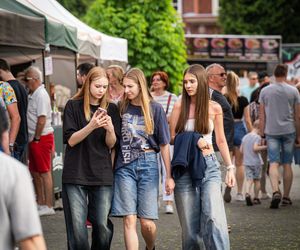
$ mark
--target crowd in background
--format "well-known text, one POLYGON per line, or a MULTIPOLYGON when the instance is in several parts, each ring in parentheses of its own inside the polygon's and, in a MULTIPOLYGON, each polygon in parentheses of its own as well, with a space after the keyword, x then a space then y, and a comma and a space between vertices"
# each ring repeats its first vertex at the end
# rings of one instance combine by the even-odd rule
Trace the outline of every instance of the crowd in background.
MULTIPOLYGON (((153 72, 149 85, 143 72, 137 68, 132 68, 125 72, 119 65, 112 65, 105 69, 85 62, 77 67, 77 83, 78 91, 66 104, 63 115, 63 137, 65 148, 62 181, 62 196, 69 249, 89 249, 87 226, 93 227, 91 249, 110 249, 114 228, 109 216, 123 217, 125 249, 138 249, 137 220, 141 225, 141 232, 146 244, 146 249, 155 249, 156 227, 154 221, 158 219, 159 195, 163 197, 165 214, 173 214, 175 204, 182 230, 182 249, 199 249, 204 246, 208 249, 230 249, 228 233, 230 228, 227 223, 223 200, 230 203, 232 199, 232 188, 237 185, 236 199, 248 206, 261 205, 261 199, 270 199, 270 209, 293 205, 290 194, 293 178, 292 163, 297 157, 297 147, 300 143, 300 108, 299 85, 287 81, 287 65, 277 64, 271 77, 265 72, 248 72, 249 83, 241 88, 239 75, 232 71, 227 71, 220 64, 211 64, 206 68, 197 64, 189 66, 183 74, 182 92, 179 97, 168 91, 170 84, 167 73, 163 71, 153 72), (266 191, 267 175, 271 181, 272 195, 266 191), (284 169, 281 175, 280 166, 284 169), (282 181, 283 189, 279 189, 282 181)), ((8 196, 9 188, 17 178, 23 178, 21 184, 29 188, 23 191, 19 184, 12 188, 16 195, 8 201, 1 198, 0 215, 5 213, 5 208, 14 210, 17 221, 10 220, 6 211, 5 224, 9 232, 0 236, 1 249, 9 249, 15 244, 31 244, 33 249, 44 249, 45 245, 38 216, 53 215, 53 188, 51 162, 54 150, 54 136, 51 121, 51 101, 42 81, 42 73, 37 67, 31 66, 23 72, 22 83, 14 77, 6 60, 0 59, 1 151, 28 166, 32 177, 34 189, 32 189, 29 176, 22 165, 1 153, 1 179, 9 175, 0 194, 4 197, 8 196), (19 226, 24 223, 32 230, 19 231, 19 226), (22 210, 26 202, 26 212, 22 210)))

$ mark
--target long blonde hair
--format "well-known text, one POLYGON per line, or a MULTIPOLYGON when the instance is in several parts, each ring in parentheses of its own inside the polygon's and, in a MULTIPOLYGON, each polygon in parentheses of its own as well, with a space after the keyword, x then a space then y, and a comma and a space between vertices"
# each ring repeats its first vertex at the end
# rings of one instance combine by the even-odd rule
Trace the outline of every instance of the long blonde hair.
MULTIPOLYGON (((85 117, 87 121, 90 121, 91 117, 90 102, 90 86, 92 81, 97 80, 101 78, 107 78, 106 71, 102 68, 97 66, 92 68, 87 75, 87 77, 81 89, 78 93, 74 95, 72 99, 76 100, 81 99, 83 99, 84 105, 84 111, 85 117)), ((99 100, 100 107, 106 109, 107 109, 109 102, 108 103, 107 92, 108 94, 107 90, 103 97, 99 100)))
MULTIPOLYGON (((195 112, 195 122, 194 131, 203 134, 207 134, 209 131, 209 90, 207 80, 207 73, 204 67, 198 64, 195 64, 188 67, 184 72, 184 77, 188 73, 194 75, 196 78, 198 83, 196 95, 195 112)), ((176 133, 179 133, 185 130, 185 126, 188 120, 191 101, 191 97, 188 94, 185 88, 183 88, 181 102, 181 109, 180 114, 175 130, 176 133)))
POLYGON ((239 83, 239 78, 237 74, 236 74, 232 71, 230 71, 227 75, 226 85, 227 91, 225 94, 234 110, 237 111, 238 107, 238 94, 237 87, 239 83))
MULTIPOLYGON (((150 103, 152 100, 149 90, 147 86, 147 82, 145 78, 144 74, 140 69, 136 68, 132 68, 126 72, 123 78, 123 81, 125 78, 133 80, 140 88, 140 92, 138 96, 139 100, 140 100, 142 112, 144 117, 145 127, 145 132, 149 135, 153 134, 154 130, 154 128, 153 117, 151 108, 150 103)), ((121 116, 125 112, 127 108, 130 101, 125 94, 125 97, 121 103, 120 108, 121 116)))

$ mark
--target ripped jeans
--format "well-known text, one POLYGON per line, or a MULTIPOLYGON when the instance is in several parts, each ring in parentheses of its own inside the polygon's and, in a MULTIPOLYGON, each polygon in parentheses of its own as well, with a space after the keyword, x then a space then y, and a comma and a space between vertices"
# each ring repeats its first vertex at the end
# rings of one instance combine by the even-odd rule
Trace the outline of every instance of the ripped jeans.
POLYGON ((208 250, 216 249, 229 250, 230 247, 227 224, 223 200, 221 190, 221 175, 218 161, 217 160, 215 154, 205 156, 207 167, 205 172, 205 176, 200 187, 197 188, 192 186, 192 182, 189 171, 185 173, 185 174, 175 181, 175 198, 177 210, 182 230, 182 249, 185 250, 210 249, 208 250))

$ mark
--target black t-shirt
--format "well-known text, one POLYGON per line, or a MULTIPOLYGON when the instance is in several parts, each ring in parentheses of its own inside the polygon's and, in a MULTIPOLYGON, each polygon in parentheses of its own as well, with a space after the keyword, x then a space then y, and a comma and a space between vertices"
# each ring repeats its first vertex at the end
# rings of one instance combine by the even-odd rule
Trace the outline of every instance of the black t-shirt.
POLYGON ((26 112, 27 114, 28 99, 28 95, 24 87, 19 81, 15 80, 9 80, 8 82, 14 90, 15 94, 16 94, 18 110, 19 110, 19 114, 21 119, 19 131, 15 142, 20 145, 25 145, 28 141, 28 134, 27 117, 26 112))
MULTIPOLYGON (((236 110, 233 106, 232 109, 232 111, 234 119, 242 119, 244 112, 244 108, 248 106, 249 104, 249 103, 246 97, 242 96, 238 96, 238 105, 236 110)), ((232 105, 230 102, 230 101, 227 97, 227 101, 232 105)))
POLYGON ((258 103, 260 93, 262 89, 268 86, 269 86, 270 83, 266 83, 264 84, 256 89, 256 90, 253 91, 251 95, 250 102, 251 103, 255 101, 258 103))
MULTIPOLYGON (((83 185, 113 185, 113 172, 112 168, 111 155, 105 142, 106 130, 103 128, 94 129, 83 141, 72 147, 68 146, 68 141, 72 134, 80 130, 88 124, 84 116, 83 99, 79 100, 69 100, 65 106, 63 124, 63 138, 66 145, 66 149, 64 161, 64 165, 62 178, 62 182, 65 183, 83 185)), ((117 138, 120 136, 120 116, 118 108, 115 104, 110 103, 107 110, 108 115, 111 116, 117 138)), ((95 106, 91 105, 91 113, 95 112, 99 106, 95 106)))
MULTIPOLYGON (((232 112, 231 107, 226 98, 219 92, 215 90, 214 89, 211 95, 211 100, 212 100, 220 104, 222 108, 223 114, 224 131, 227 142, 230 151, 231 150, 233 149, 234 127, 234 120, 232 112)), ((213 146, 215 151, 219 151, 219 150, 216 144, 215 134, 213 131, 213 138, 212 136, 213 146)), ((209 90, 212 91, 212 89, 209 90)))

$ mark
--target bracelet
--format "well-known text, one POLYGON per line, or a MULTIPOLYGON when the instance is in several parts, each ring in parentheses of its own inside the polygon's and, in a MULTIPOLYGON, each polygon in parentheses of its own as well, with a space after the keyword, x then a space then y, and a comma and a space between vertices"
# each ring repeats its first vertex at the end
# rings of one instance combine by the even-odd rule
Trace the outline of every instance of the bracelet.
POLYGON ((33 140, 33 141, 38 142, 40 141, 40 138, 38 138, 34 137, 33 140))
POLYGON ((232 169, 234 170, 235 168, 236 167, 232 164, 226 167, 227 172, 228 171, 232 169))

